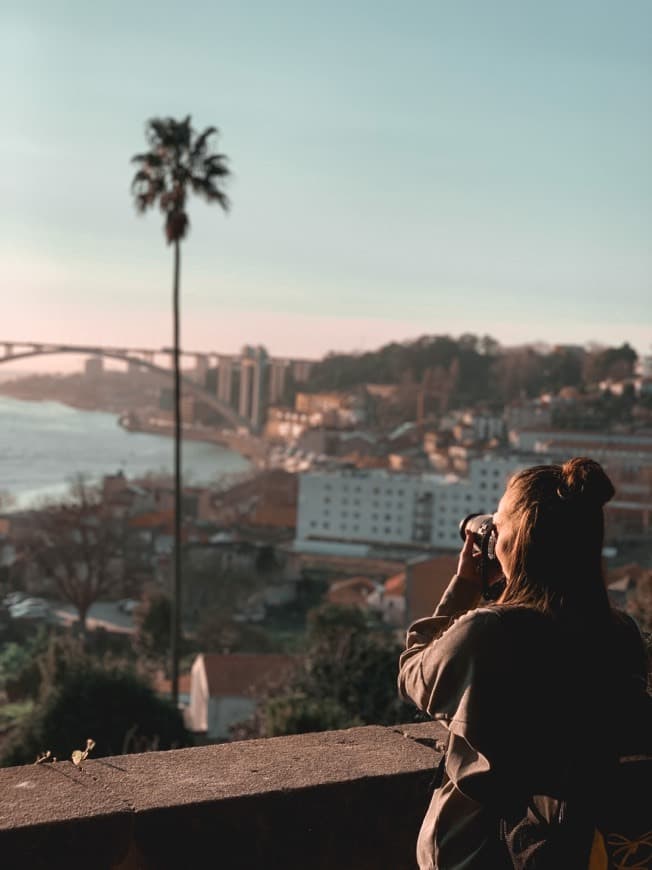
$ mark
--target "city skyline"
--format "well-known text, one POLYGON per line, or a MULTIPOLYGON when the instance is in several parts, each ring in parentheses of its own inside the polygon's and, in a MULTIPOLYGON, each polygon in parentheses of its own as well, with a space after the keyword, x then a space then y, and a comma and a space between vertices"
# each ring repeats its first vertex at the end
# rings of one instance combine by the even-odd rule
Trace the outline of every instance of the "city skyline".
MULTIPOLYGON (((163 242, 160 217, 137 218, 129 200, 130 156, 144 148, 143 125, 152 115, 192 116, 197 129, 216 123, 235 176, 229 191, 235 207, 228 219, 198 202, 190 204, 191 235, 183 247, 183 344, 196 350, 235 352, 244 344, 263 344, 274 354, 319 358, 329 351, 355 351, 429 334, 488 333, 503 343, 631 343, 639 353, 649 353, 652 339, 650 229, 652 225, 651 117, 643 111, 652 90, 652 8, 643 2, 594 4, 585 0, 539 6, 502 0, 487 7, 473 3, 410 3, 400 10, 364 1, 352 8, 292 3, 208 6, 118 2, 108 11, 70 0, 63 12, 40 0, 3 12, 3 80, 16 82, 6 99, 1 247, 5 295, 4 332, 16 340, 169 346, 171 257, 163 242)), ((54 357, 52 368, 65 371, 67 360, 54 357)))

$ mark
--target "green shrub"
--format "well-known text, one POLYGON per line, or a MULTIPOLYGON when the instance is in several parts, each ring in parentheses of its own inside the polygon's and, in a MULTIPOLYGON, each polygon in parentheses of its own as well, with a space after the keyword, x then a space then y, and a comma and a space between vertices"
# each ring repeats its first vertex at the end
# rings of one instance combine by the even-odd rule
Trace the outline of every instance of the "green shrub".
POLYGON ((67 662, 54 684, 44 689, 32 716, 15 729, 0 755, 0 767, 33 762, 38 754, 48 750, 59 759, 69 758, 73 750, 83 748, 88 738, 95 740, 94 757, 155 749, 167 749, 188 745, 188 735, 183 726, 181 714, 172 704, 157 697, 148 684, 131 669, 117 666, 107 668, 83 658, 76 663, 67 662))
POLYGON ((41 672, 38 661, 38 657, 46 649, 48 642, 48 631, 41 628, 37 633, 33 634, 22 642, 9 642, 4 644, 0 652, 0 687, 4 689, 9 702, 37 697, 41 683, 41 672))

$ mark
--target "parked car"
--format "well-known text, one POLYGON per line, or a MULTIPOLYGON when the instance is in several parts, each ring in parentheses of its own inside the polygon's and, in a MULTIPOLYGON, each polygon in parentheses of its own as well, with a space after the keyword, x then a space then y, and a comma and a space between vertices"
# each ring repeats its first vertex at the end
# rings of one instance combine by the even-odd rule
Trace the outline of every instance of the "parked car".
POLYGON ((28 598, 27 594, 21 591, 15 591, 8 594, 3 600, 3 602, 6 607, 10 607, 28 598))
POLYGON ((118 609, 122 612, 128 614, 132 614, 136 608, 140 605, 140 601, 133 599, 123 599, 118 602, 118 609))
POLYGON ((37 598, 26 598, 9 607, 10 616, 14 619, 49 619, 52 614, 51 608, 47 601, 37 598))

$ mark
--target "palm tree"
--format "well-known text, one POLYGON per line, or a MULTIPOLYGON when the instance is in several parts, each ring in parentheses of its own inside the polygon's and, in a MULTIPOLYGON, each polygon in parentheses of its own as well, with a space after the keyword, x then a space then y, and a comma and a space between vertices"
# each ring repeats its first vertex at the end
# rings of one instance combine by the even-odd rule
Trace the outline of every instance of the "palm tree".
POLYGON ((226 165, 226 156, 212 151, 212 138, 218 135, 216 127, 209 127, 197 135, 191 124, 191 117, 187 117, 180 121, 170 118, 153 118, 146 123, 146 137, 150 150, 134 156, 131 161, 139 166, 133 178, 131 188, 137 210, 142 213, 158 204, 165 217, 164 228, 167 243, 174 246, 173 299, 173 341, 175 444, 174 457, 175 500, 174 547, 174 576, 171 624, 171 673, 173 702, 177 705, 178 695, 181 582, 181 534, 182 512, 181 467, 181 399, 179 328, 179 315, 180 243, 188 234, 190 224, 186 208, 187 196, 193 192, 210 203, 217 202, 226 212, 231 204, 222 187, 230 172, 226 165))

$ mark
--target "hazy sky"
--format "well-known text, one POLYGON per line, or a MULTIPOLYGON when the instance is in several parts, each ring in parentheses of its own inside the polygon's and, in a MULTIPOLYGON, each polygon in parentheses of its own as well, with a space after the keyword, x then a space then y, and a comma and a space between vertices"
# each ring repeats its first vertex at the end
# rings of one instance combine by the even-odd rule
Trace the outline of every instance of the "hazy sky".
POLYGON ((359 349, 426 333, 488 332, 509 344, 528 340, 629 342, 649 353, 652 337, 652 3, 648 0, 391 0, 247 0, 185 1, 8 0, 0 12, 0 66, 2 101, 0 247, 3 300, 0 338, 161 346, 170 342, 171 253, 164 243, 159 212, 137 218, 129 197, 130 155, 144 148, 144 121, 153 115, 192 116, 197 128, 216 124, 233 171, 231 215, 197 201, 191 205, 192 234, 183 248, 184 346, 231 351, 246 343, 265 343, 273 352, 317 356, 330 348, 359 349))

